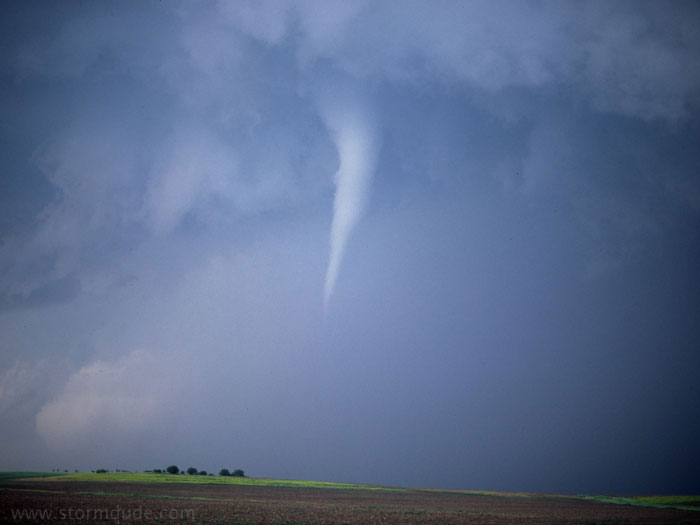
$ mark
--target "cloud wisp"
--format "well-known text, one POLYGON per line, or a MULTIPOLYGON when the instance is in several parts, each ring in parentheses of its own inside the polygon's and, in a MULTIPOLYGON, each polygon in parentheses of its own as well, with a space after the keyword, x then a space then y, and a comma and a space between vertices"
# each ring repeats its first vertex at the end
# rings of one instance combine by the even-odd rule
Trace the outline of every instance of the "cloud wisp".
POLYGON ((359 105, 350 105, 343 107, 336 107, 324 113, 325 120, 333 136, 339 154, 339 167, 335 175, 335 192, 330 240, 330 256, 325 280, 324 295, 324 304, 327 309, 335 287, 344 253, 351 233, 361 218, 366 208, 377 158, 377 135, 367 113, 367 109, 359 105))

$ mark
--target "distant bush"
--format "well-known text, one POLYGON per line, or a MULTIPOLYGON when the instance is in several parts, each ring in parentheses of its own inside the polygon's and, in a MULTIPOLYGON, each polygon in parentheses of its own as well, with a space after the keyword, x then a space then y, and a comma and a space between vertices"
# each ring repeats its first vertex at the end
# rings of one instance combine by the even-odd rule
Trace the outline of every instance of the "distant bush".
POLYGON ((224 468, 225 469, 221 469, 219 473, 219 476, 231 476, 231 474, 229 470, 224 468))
POLYGON ((207 471, 206 470, 202 470, 198 472, 198 475, 206 476, 207 475, 207 471))
POLYGON ((163 473, 162 472, 162 470, 160 469, 153 469, 151 472, 159 474, 163 473))
POLYGON ((193 467, 189 467, 187 470, 187 474, 192 475, 196 475, 198 471, 197 469, 193 467))
POLYGON ((171 474, 178 474, 180 470, 179 469, 176 465, 172 465, 168 467, 167 467, 166 471, 171 474))
POLYGON ((98 469, 94 472, 97 473, 107 473, 110 471, 106 469, 98 469))
POLYGON ((245 477, 245 474, 243 470, 239 469, 235 469, 232 473, 232 476, 239 477, 245 477))

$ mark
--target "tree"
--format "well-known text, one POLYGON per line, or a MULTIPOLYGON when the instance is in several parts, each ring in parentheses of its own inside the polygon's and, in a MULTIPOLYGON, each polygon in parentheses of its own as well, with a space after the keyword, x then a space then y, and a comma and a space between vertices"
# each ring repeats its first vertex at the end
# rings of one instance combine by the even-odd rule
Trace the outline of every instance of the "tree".
POLYGON ((202 470, 197 473, 200 475, 206 476, 207 475, 207 471, 206 470, 202 470))
POLYGON ((224 468, 225 469, 221 469, 219 473, 219 476, 231 476, 231 474, 229 470, 224 468))
POLYGON ((192 475, 194 475, 198 473, 197 469, 193 467, 189 467, 187 470, 187 474, 192 475))
POLYGON ((232 474, 232 476, 239 477, 245 477, 244 471, 240 469, 235 469, 232 474))
POLYGON ((179 469, 176 465, 172 465, 167 467, 166 471, 171 474, 177 474, 179 473, 179 469))

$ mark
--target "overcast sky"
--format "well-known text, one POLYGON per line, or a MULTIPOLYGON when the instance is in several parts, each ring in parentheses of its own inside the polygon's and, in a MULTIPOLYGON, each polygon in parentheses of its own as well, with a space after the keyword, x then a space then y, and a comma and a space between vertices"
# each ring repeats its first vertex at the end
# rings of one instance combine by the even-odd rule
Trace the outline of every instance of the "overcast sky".
POLYGON ((0 25, 0 470, 195 467, 202 469, 241 468, 253 476, 454 488, 562 492, 699 492, 700 482, 700 8, 697 2, 302 1, 292 2, 4 2, 0 25))

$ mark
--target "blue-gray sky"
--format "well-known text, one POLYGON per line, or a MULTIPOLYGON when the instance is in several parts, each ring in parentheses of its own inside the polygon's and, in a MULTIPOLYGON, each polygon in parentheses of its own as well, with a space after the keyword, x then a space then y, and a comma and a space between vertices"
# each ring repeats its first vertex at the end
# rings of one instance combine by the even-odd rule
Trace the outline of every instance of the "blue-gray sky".
POLYGON ((0 26, 0 469, 200 467, 245 469, 250 475, 435 487, 563 492, 700 492, 700 99, 700 10, 696 2, 314 1, 292 2, 4 2, 0 26))

